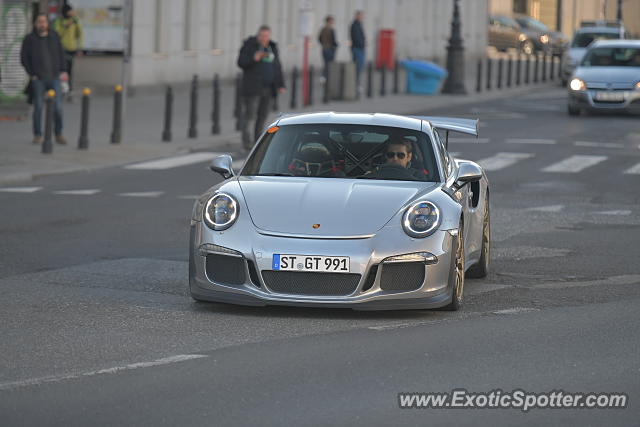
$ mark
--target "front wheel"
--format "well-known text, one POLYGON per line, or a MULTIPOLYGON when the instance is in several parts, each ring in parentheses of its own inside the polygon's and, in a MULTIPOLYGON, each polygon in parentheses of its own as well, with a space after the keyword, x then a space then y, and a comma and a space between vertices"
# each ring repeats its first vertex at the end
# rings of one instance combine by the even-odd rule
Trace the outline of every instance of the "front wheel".
POLYGON ((467 277, 474 278, 483 278, 487 276, 489 271, 490 257, 490 222, 489 199, 488 194, 485 203, 485 209, 483 219, 482 244, 481 249, 481 256, 478 262, 471 267, 467 272, 467 277))
POLYGON ((572 116, 578 116, 580 113, 580 108, 576 107, 572 105, 568 105, 568 109, 567 110, 569 115, 572 116))
POLYGON ((447 306, 443 307, 443 310, 450 311, 458 311, 462 306, 463 302, 464 280, 465 275, 464 266, 465 262, 464 241, 463 235, 464 229, 462 220, 461 220, 457 235, 454 241, 456 243, 452 249, 455 251, 454 259, 451 268, 449 280, 453 287, 452 296, 452 301, 447 306))

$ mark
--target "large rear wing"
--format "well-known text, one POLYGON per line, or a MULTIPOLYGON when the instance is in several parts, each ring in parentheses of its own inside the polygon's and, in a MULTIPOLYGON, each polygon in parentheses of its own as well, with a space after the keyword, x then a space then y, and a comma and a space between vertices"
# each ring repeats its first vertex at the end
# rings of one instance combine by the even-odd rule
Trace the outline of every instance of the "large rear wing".
POLYGON ((418 119, 428 121, 433 128, 444 131, 445 133, 445 146, 448 150, 448 138, 449 132, 454 132, 472 135, 478 137, 479 133, 479 119, 465 119, 448 117, 428 116, 410 116, 418 119))

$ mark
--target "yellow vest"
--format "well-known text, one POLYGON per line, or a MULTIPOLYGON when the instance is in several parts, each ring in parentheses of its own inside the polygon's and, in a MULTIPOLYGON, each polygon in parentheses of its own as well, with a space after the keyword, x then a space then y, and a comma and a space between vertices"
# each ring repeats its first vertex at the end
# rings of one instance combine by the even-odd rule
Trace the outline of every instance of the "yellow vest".
POLYGON ((60 16, 54 23, 54 29, 60 37, 62 46, 65 51, 76 51, 83 48, 83 32, 79 20, 75 17, 66 19, 60 16))

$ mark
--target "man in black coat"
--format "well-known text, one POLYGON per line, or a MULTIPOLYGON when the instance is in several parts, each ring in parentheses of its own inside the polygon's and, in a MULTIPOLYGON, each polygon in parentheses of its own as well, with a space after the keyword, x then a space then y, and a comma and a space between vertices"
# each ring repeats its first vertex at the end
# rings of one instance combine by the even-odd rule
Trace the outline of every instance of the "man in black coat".
POLYGON ((41 121, 44 93, 52 88, 55 92, 54 113, 54 123, 55 139, 57 143, 62 144, 67 143, 62 135, 63 127, 63 120, 61 88, 61 80, 68 80, 68 75, 66 71, 64 53, 59 36, 55 32, 49 29, 49 22, 46 14, 39 14, 36 18, 33 31, 24 38, 21 49, 21 62, 26 72, 29 76, 33 100, 33 143, 42 143, 42 132, 41 121))
POLYGON ((259 30, 257 36, 253 36, 246 39, 240 51, 237 64, 243 70, 241 126, 243 145, 246 150, 250 149, 263 130, 272 99, 278 93, 284 93, 285 85, 280 60, 276 43, 271 40, 271 29, 264 24, 259 30), (248 122, 255 118, 254 139, 251 139, 248 129, 248 122))
POLYGON ((363 11, 356 11, 353 21, 350 28, 350 30, 352 57, 356 65, 356 78, 359 92, 362 92, 362 88, 360 84, 360 76, 365 64, 365 53, 366 39, 362 24, 363 16, 363 11))

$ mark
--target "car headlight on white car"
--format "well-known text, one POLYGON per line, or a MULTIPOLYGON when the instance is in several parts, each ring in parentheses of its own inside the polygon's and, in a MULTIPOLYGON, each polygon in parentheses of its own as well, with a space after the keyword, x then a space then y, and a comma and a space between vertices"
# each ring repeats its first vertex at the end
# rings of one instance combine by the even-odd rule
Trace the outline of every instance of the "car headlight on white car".
POLYGON ((569 87, 570 85, 571 90, 578 91, 582 91, 586 90, 586 86, 584 82, 581 79, 575 78, 570 81, 569 87))
POLYGON ((434 232, 438 226, 440 221, 440 212, 436 205, 427 201, 420 201, 408 207, 402 218, 402 226, 406 234, 412 237, 421 238, 426 237, 434 232))
POLYGON ((214 230, 219 231, 227 229, 232 226, 237 219, 239 211, 239 207, 238 203, 233 196, 225 193, 216 193, 205 204, 203 212, 203 217, 204 221, 208 227, 214 230))

